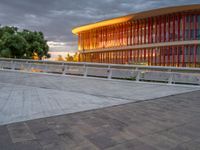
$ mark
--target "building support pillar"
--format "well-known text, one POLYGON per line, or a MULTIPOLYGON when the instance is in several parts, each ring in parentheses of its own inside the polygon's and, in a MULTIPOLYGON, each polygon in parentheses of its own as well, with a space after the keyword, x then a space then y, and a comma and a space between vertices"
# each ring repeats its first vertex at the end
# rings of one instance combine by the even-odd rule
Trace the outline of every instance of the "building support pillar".
POLYGON ((196 67, 196 55, 197 45, 195 43, 194 48, 194 67, 196 67))

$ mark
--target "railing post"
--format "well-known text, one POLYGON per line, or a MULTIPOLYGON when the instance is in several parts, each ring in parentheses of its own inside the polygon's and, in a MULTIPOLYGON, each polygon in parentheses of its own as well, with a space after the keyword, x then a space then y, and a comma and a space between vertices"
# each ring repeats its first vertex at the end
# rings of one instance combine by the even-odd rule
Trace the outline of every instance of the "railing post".
POLYGON ((167 71, 170 73, 168 81, 168 84, 173 84, 173 78, 174 74, 170 71, 172 70, 170 69, 167 71))
POLYGON ((169 79, 168 80, 168 84, 173 84, 173 73, 170 73, 169 79))
POLYGON ((200 77, 198 78, 199 82, 198 82, 200 86, 200 77))
POLYGON ((15 62, 13 61, 11 61, 11 70, 15 70, 15 62))
POLYGON ((32 63, 29 63, 29 67, 28 65, 27 71, 32 72, 31 67, 32 67, 32 63))
POLYGON ((0 65, 0 69, 3 70, 3 62, 1 61, 0 65))
MULTIPOLYGON (((47 73, 48 73, 48 63, 47 65, 46 63, 44 72, 47 73)), ((43 64, 44 66, 44 63, 43 64)))
POLYGON ((88 70, 88 66, 87 68, 86 64, 84 64, 84 69, 85 67, 84 73, 84 77, 87 77, 88 70))
POLYGON ((108 79, 111 79, 112 77, 112 70, 109 64, 108 69, 108 79))
POLYGON ((65 75, 67 73, 65 71, 66 67, 65 63, 62 63, 62 74, 65 75))
POLYGON ((141 73, 138 69, 137 67, 136 69, 134 70, 138 72, 136 77, 136 81, 139 82, 140 81, 141 73))
POLYGON ((26 62, 23 66, 23 70, 25 71, 29 69, 28 68, 29 64, 28 66, 29 63, 27 59, 26 62))

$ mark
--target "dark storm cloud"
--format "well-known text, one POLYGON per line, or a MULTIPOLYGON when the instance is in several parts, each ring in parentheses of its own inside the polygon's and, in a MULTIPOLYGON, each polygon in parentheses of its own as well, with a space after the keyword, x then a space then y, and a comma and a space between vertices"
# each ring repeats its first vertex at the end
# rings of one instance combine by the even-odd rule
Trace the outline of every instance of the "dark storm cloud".
POLYGON ((190 4, 199 3, 199 0, 166 0, 104 0, 0 0, 0 24, 5 25, 14 25, 20 28, 25 28, 33 30, 39 30, 43 32, 48 40, 51 41, 51 45, 55 50, 59 51, 72 50, 76 50, 76 36, 72 35, 71 30, 74 26, 78 26, 80 25, 98 21, 134 12, 142 11, 154 8, 176 5, 190 4), (58 42, 62 43, 58 46, 55 46, 60 43, 58 42))

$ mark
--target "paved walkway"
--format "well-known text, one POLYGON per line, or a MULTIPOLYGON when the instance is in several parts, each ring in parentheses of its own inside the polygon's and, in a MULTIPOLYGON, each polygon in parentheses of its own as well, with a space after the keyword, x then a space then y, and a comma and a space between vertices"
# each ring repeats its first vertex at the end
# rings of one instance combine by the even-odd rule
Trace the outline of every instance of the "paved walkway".
POLYGON ((131 82, 111 80, 96 79, 77 77, 73 77, 57 75, 58 76, 53 75, 35 74, 5 71, 0 71, 0 125, 22 121, 59 115, 72 113, 117 105, 144 100, 154 99, 165 96, 188 92, 198 90, 200 88, 173 86, 156 84, 152 84, 131 82))
POLYGON ((199 91, 160 98, 149 101, 141 101, 137 103, 131 103, 123 105, 78 113, 52 117, 29 121, 7 125, 0 126, 0 149, 3 150, 200 150, 200 91, 199 91))

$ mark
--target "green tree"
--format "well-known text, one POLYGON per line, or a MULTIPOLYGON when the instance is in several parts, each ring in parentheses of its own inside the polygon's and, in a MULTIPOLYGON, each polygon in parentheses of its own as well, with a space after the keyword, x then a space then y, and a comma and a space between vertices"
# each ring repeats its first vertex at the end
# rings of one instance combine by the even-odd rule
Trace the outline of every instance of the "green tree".
POLYGON ((43 57, 48 58, 50 57, 50 54, 48 54, 49 48, 42 32, 34 32, 27 30, 19 31, 18 28, 14 27, 7 27, 9 26, 1 27, 0 25, 0 56, 3 57, 21 58, 25 58, 29 59, 34 57, 36 54, 39 59, 42 59, 43 57))
POLYGON ((17 58, 22 58, 26 55, 25 54, 27 48, 27 44, 28 44, 26 40, 21 36, 17 34, 6 34, 8 35, 4 34, 6 35, 2 37, 3 41, 3 44, 4 50, 7 49, 5 50, 10 51, 10 57, 17 58))
POLYGON ((10 58, 11 57, 11 53, 10 49, 3 49, 0 54, 0 56, 7 58, 10 58))
POLYGON ((31 57, 29 56, 34 54, 32 53, 36 53, 40 60, 41 59, 43 58, 41 57, 45 57, 49 58, 51 56, 48 54, 49 48, 47 44, 47 41, 45 40, 44 39, 43 33, 41 32, 33 32, 26 30, 22 30, 24 31, 20 33, 26 40, 28 43, 27 52, 26 52, 28 57, 31 57))
POLYGON ((55 59, 58 61, 64 61, 63 57, 61 56, 63 55, 57 55, 59 56, 55 59))
POLYGON ((66 61, 72 62, 73 60, 73 56, 72 56, 68 53, 66 57, 65 58, 66 61))
POLYGON ((66 61, 77 62, 78 62, 78 53, 76 53, 72 55, 70 55, 69 52, 65 58, 66 61))

